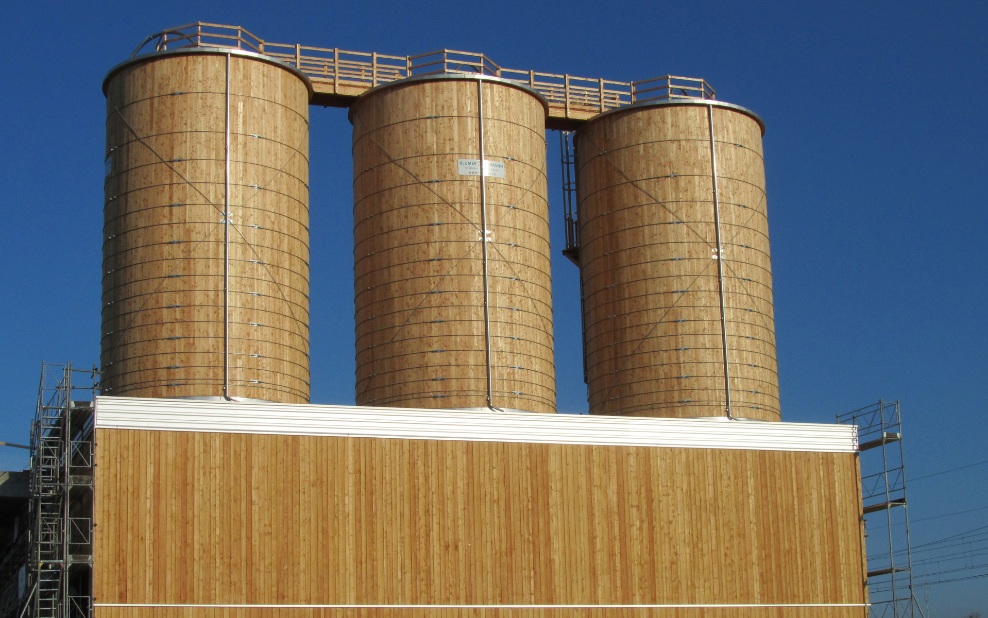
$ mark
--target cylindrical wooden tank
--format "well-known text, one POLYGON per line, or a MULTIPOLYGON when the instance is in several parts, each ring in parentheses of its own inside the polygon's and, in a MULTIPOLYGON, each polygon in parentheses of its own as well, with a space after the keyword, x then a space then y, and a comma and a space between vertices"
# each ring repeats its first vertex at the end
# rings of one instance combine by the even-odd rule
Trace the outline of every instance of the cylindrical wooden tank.
POLYGON ((355 300, 357 363, 356 402, 360 405, 439 408, 495 408, 554 413, 555 397, 546 184, 545 103, 534 91, 502 79, 462 75, 439 75, 409 78, 368 91, 350 109, 353 127, 355 300))
POLYGON ((602 114, 579 129, 576 140, 580 255, 584 305, 586 369, 591 413, 672 417, 731 417, 766 420, 780 420, 769 244, 762 146, 763 123, 752 112, 733 105, 698 99, 654 101, 602 114))
POLYGON ((197 48, 149 54, 123 64, 110 71, 103 86, 107 101, 107 143, 104 216, 101 387, 103 394, 148 397, 223 397, 297 403, 309 400, 308 102, 311 88, 306 78, 292 68, 265 57, 236 50, 197 48))

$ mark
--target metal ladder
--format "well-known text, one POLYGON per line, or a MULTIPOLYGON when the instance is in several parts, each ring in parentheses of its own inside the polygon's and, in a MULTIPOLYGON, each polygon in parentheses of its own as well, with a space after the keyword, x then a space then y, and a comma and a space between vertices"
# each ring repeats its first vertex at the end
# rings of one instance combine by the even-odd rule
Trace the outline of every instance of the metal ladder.
POLYGON ((575 144, 573 140, 572 131, 559 131, 560 141, 563 204, 564 212, 565 247, 563 251, 564 256, 571 260, 576 266, 580 267, 579 254, 579 245, 578 228, 576 216, 576 172, 575 167, 576 163, 575 144))
MULTIPOLYGON (((579 268, 581 267, 579 233, 577 217, 576 149, 572 131, 559 131, 560 141, 562 187, 565 239, 565 247, 561 253, 579 268)), ((583 357, 583 378, 585 385, 588 381, 586 350, 586 327, 584 307, 584 294, 582 276, 580 276, 580 302, 581 330, 583 357)))
POLYGON ((66 429, 64 420, 71 384, 71 372, 67 367, 52 394, 45 387, 51 378, 48 365, 43 364, 35 422, 32 431, 32 463, 31 488, 35 506, 35 537, 32 567, 35 571, 36 585, 34 601, 34 617, 39 618, 57 618, 63 615, 62 604, 65 563, 65 457, 66 429))

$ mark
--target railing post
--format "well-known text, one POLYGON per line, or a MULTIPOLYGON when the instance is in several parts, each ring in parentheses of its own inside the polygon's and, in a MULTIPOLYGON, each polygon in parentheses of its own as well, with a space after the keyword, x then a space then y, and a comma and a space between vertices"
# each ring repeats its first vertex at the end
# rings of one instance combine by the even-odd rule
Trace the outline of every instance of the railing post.
POLYGON ((530 70, 529 73, 529 85, 534 91, 535 87, 534 70, 530 70))
POLYGON ((600 107, 599 111, 602 112, 607 111, 605 110, 604 87, 604 82, 603 78, 599 78, 599 93, 600 107))
POLYGON ((334 93, 339 94, 339 48, 334 48, 333 71, 334 89, 334 93))
POLYGON ((301 48, 300 44, 296 44, 295 46, 296 50, 296 55, 295 64, 296 68, 300 69, 301 71, 301 55, 300 48, 301 48))
POLYGON ((377 52, 372 52, 372 87, 377 86, 377 52))
POLYGON ((569 118, 570 116, 570 98, 569 75, 565 73, 564 78, 564 117, 569 118))

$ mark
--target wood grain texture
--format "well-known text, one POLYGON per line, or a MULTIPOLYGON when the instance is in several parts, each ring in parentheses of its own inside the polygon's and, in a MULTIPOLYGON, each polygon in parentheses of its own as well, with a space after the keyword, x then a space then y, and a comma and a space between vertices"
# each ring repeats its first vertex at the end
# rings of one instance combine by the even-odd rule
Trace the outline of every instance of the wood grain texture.
POLYGON ((628 608, 604 609, 563 608, 547 609, 508 608, 445 609, 437 608, 243 608, 228 609, 214 608, 121 608, 97 607, 94 614, 95 618, 335 618, 568 618, 608 618, 626 616, 637 618, 867 618, 867 609, 852 607, 766 608, 628 608))
MULTIPOLYGON (((608 114, 587 123, 577 134, 578 213, 590 413, 680 417, 724 416, 726 405, 709 125, 706 105, 655 105, 608 114)), ((713 107, 733 416, 763 420, 780 420, 770 257, 760 125, 754 118, 731 108, 713 107)))
MULTIPOLYGON (((354 171, 354 232, 357 405, 441 408, 478 408, 488 406, 480 176, 460 175, 458 160, 480 160, 478 82, 472 78, 399 83, 377 90, 359 99, 352 109, 354 171)), ((505 164, 505 177, 486 177, 492 402, 497 407, 539 412, 555 412, 555 391, 548 221, 545 166, 545 109, 536 97, 522 89, 494 81, 483 81, 484 159, 505 164)))
MULTIPOLYGON (((848 453, 725 450, 173 432, 97 429, 94 588, 96 603, 247 604, 419 604, 515 605, 863 603, 864 573, 857 455, 848 453)), ((766 610, 722 615, 778 616, 863 615, 859 612, 766 610)), ((637 615, 698 615, 697 611, 656 611, 637 615)), ((561 615, 547 610, 509 615, 561 615)), ((392 615, 382 611, 347 615, 392 615)))
MULTIPOLYGON (((102 350, 102 389, 105 394, 156 397, 216 397, 224 395, 224 215, 226 168, 226 54, 167 55, 135 62, 117 71, 107 85, 107 169, 104 216, 102 350)), ((233 55, 230 62, 230 394, 235 397, 297 403, 309 401, 308 95, 304 81, 289 70, 271 63, 233 55)))

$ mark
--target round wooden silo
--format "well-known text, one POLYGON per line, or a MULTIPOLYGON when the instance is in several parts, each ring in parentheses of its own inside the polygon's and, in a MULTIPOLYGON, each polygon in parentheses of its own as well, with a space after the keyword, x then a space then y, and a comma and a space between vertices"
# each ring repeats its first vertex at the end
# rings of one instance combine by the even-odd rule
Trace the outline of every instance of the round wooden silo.
POLYGON ((224 49, 198 48, 148 54, 113 68, 105 80, 107 144, 104 217, 101 391, 109 396, 227 398, 302 403, 309 401, 308 103, 312 89, 306 78, 294 69, 258 54, 224 49))
POLYGON ((763 125, 755 114, 737 106, 706 100, 653 101, 602 114, 579 129, 576 141, 581 276, 584 294, 585 347, 590 413, 601 414, 679 417, 730 417, 778 421, 780 417, 768 229, 762 147, 763 125))
POLYGON ((555 398, 546 170, 545 120, 548 107, 534 91, 502 79, 466 75, 441 75, 410 78, 374 89, 361 96, 349 110, 353 127, 357 405, 465 409, 490 407, 538 412, 555 412, 555 398), (481 161, 486 161, 486 174, 480 174, 481 161))

